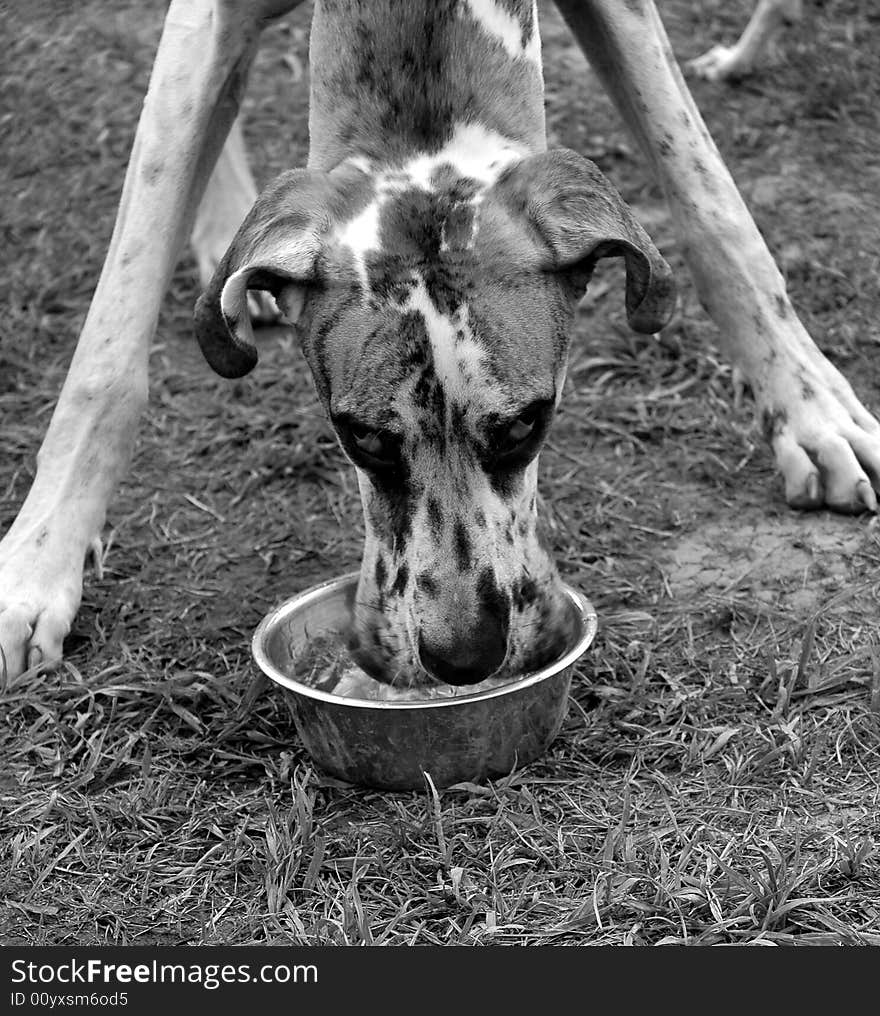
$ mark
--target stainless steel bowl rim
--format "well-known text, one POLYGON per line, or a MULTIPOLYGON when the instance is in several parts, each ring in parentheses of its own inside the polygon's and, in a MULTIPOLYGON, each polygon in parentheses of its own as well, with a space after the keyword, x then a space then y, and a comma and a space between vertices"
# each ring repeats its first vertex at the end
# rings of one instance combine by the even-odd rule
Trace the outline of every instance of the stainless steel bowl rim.
POLYGON ((591 645, 597 630, 597 615, 591 602, 582 594, 566 584, 563 588, 577 610, 582 624, 581 636, 567 652, 549 665, 510 683, 476 693, 446 698, 410 701, 361 699, 339 696, 310 687, 286 675, 273 664, 265 650, 266 633, 284 621, 286 617, 306 607, 312 600, 321 598, 334 588, 344 587, 359 577, 359 572, 351 572, 316 585, 291 598, 267 614, 255 630, 251 646, 254 659, 259 667, 271 680, 297 694, 339 706, 376 709, 403 710, 434 708, 450 708, 510 694, 543 681, 560 673, 573 664, 591 645))

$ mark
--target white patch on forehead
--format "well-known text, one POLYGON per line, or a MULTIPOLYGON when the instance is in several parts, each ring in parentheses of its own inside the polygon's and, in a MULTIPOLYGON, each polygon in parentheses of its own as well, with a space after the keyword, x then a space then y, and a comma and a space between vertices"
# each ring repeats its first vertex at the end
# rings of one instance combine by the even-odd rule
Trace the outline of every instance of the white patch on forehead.
POLYGON ((504 392, 487 370, 485 349, 474 337, 469 326, 467 308, 464 304, 452 315, 442 314, 430 298, 423 280, 417 276, 405 308, 419 313, 423 318, 431 349, 434 370, 447 398, 465 406, 472 406, 482 412, 503 409, 507 401, 504 392), (479 392, 479 400, 473 401, 474 390, 479 392))
POLYGON ((466 328, 466 312, 464 307, 455 314, 456 320, 439 312, 429 297, 423 281, 419 280, 409 300, 409 309, 417 311, 423 317, 431 347, 435 373, 442 382, 448 395, 465 395, 466 378, 474 378, 481 369, 486 353, 466 328))
POLYGON ((467 5, 474 20, 479 24, 483 31, 501 44, 511 58, 525 58, 541 70, 541 47, 536 3, 532 7, 532 32, 525 47, 522 41, 522 27, 518 19, 492 0, 467 0, 467 5))

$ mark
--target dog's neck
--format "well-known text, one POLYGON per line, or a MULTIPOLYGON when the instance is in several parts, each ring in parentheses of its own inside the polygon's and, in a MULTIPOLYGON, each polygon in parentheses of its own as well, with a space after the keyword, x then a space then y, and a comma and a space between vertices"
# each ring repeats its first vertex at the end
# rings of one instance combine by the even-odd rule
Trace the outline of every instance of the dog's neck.
POLYGON ((488 161, 500 145, 527 155, 546 148, 539 30, 535 0, 371 0, 367 3, 315 0, 310 47, 310 168, 328 171, 351 157, 366 159, 372 164, 403 165, 415 157, 438 154, 467 132, 471 154, 480 157, 480 140, 488 161))

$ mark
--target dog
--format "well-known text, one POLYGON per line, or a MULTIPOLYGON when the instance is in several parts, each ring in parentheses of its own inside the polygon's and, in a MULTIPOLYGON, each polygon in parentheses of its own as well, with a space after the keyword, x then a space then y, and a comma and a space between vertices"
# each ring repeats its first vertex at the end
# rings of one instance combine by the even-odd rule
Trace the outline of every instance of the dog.
POLYGON ((803 12, 802 0, 758 0, 752 16, 738 41, 732 46, 716 45, 704 54, 689 61, 687 66, 695 75, 714 81, 735 80, 746 76, 752 72, 760 59, 777 36, 786 28, 800 20, 803 12))
MULTIPOLYGON (((310 150, 307 167, 284 173, 257 197, 234 118, 262 26, 296 6, 296 0, 172 0, 166 17, 105 263, 44 443, 32 489, 0 547, 0 644, 7 676, 56 661, 80 601, 85 557, 98 543, 109 499, 128 463, 147 392, 147 350, 170 273, 207 187, 192 235, 213 275, 194 313, 196 334, 208 363, 224 377, 241 377, 258 361, 249 295, 269 292, 299 335, 322 405, 358 476, 366 533, 354 629, 356 659, 373 676, 408 674, 410 683, 473 684, 494 674, 532 669, 546 660, 569 624, 556 567, 537 534, 536 462, 562 392, 573 311, 599 258, 623 258, 627 318, 634 330, 654 334, 668 321, 676 302, 669 266, 617 192, 593 164, 573 151, 546 149, 539 25, 533 0, 315 0, 311 37, 310 150)), ((782 278, 707 131, 673 56, 652 0, 559 0, 557 6, 646 154, 666 194, 700 299, 720 330, 724 353, 748 382, 792 507, 875 512, 880 469, 880 426, 808 336, 788 298, 782 278)))

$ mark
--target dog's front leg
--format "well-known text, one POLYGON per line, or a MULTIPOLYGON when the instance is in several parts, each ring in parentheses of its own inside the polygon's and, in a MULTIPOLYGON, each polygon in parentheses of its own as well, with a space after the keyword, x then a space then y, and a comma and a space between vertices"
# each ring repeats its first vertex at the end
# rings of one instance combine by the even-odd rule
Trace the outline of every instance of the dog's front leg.
POLYGON ((0 680, 20 674, 26 668, 61 657, 62 643, 80 603, 84 557, 98 542, 108 503, 130 460, 138 419, 146 403, 148 351, 164 292, 197 203, 237 109, 238 99, 263 21, 297 5, 295 0, 173 0, 167 13, 126 175, 114 230, 101 275, 49 428, 37 457, 37 474, 21 511, 0 544, 0 680))
POLYGON ((787 296, 784 281, 708 132, 675 61, 654 3, 649 0, 557 0, 558 6, 652 164, 669 201, 700 300, 720 329, 723 352, 748 380, 757 403, 760 421, 784 478, 786 497, 791 506, 807 508, 826 506, 846 513, 877 509, 874 487, 880 488, 880 424, 859 402, 846 379, 820 352, 800 322, 787 296))

